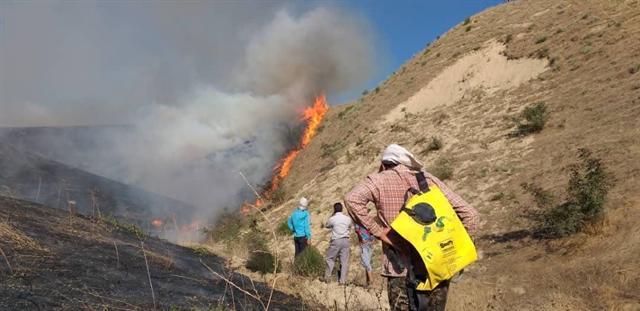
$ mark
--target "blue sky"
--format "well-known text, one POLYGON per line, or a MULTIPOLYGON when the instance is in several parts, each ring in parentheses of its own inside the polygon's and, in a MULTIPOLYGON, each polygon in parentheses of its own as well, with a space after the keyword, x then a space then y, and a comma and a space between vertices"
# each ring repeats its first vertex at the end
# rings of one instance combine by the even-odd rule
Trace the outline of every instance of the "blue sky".
MULTIPOLYGON (((368 84, 367 89, 373 88, 408 60, 416 53, 424 48, 427 43, 435 40, 439 36, 466 18, 503 2, 498 0, 458 0, 436 1, 421 1, 413 0, 391 1, 356 0, 345 2, 337 2, 338 6, 343 7, 360 14, 369 22, 383 50, 378 66, 378 71, 368 84)), ((342 102, 355 99, 359 96, 362 90, 336 96, 333 100, 337 102, 342 102)))

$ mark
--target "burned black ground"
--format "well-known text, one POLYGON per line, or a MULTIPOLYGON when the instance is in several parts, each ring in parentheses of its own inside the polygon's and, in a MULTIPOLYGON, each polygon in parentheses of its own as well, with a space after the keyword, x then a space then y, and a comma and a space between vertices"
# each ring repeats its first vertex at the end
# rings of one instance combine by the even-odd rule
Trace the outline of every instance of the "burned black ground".
MULTIPOLYGON (((265 304, 268 299, 269 288, 266 284, 254 283, 246 277, 226 269, 219 257, 169 243, 153 237, 140 236, 101 220, 79 215, 70 215, 65 211, 6 197, 0 197, 0 247, 6 256, 0 259, 0 310, 66 310, 70 309, 151 310, 154 305, 141 244, 143 241, 158 309, 192 309, 233 308, 243 310, 263 309, 260 302, 232 287, 225 281, 213 275, 202 263, 254 294, 261 296, 265 304)), ((301 302, 294 298, 275 291, 271 304, 274 309, 301 309, 301 302)))

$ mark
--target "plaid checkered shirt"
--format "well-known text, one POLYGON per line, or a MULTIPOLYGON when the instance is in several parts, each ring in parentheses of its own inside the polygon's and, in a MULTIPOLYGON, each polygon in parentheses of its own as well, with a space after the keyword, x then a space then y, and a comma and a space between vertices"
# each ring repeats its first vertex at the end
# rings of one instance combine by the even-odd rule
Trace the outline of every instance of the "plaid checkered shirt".
MULTIPOLYGON (((405 202, 405 195, 410 187, 420 189, 414 171, 403 165, 399 165, 394 168, 370 175, 346 195, 345 202, 350 213, 355 220, 369 230, 374 236, 379 237, 383 231, 396 218, 405 202), (370 202, 374 203, 377 211, 377 216, 370 216, 367 204, 370 202)), ((438 187, 445 195, 470 235, 474 234, 478 226, 479 217, 478 212, 458 195, 452 191, 441 181, 437 177, 425 172, 425 176, 429 185, 438 187)), ((405 277, 406 271, 397 271, 389 261, 388 249, 383 242, 383 275, 391 277, 405 277)))

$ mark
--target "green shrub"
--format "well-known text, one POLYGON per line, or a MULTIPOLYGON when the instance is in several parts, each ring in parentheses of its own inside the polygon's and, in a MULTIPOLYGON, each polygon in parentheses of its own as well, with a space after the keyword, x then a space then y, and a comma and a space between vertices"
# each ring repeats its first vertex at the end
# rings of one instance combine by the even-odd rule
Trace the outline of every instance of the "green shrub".
POLYGON ((535 44, 539 44, 545 42, 547 39, 547 37, 545 36, 541 37, 539 37, 535 42, 535 44))
POLYGON ((354 105, 352 105, 345 108, 345 109, 338 113, 338 118, 342 119, 345 116, 357 106, 354 105))
POLYGON ((263 274, 270 273, 274 273, 274 267, 276 272, 280 272, 281 268, 281 264, 278 262, 277 268, 275 264, 276 262, 275 256, 269 251, 263 250, 256 250, 251 252, 245 266, 248 269, 254 272, 259 272, 263 274))
POLYGON ((594 223, 602 218, 604 214, 604 205, 609 190, 614 184, 613 177, 606 170, 600 159, 594 158, 589 150, 585 149, 579 149, 579 163, 574 164, 569 167, 569 180, 567 190, 567 201, 560 205, 554 207, 542 215, 541 222, 545 234, 550 237, 563 237, 581 231, 587 223, 594 223))
POLYGON ((464 20, 463 25, 467 25, 470 24, 471 20, 470 17, 468 17, 464 20))
POLYGON ((506 195, 502 192, 500 192, 493 195, 489 198, 489 201, 497 201, 502 200, 505 196, 506 195))
POLYGON ((323 255, 312 245, 308 245, 295 259, 292 268, 294 274, 307 277, 311 277, 315 278, 320 277, 323 275, 325 268, 325 260, 323 255))
POLYGON ((441 149, 443 145, 441 139, 435 136, 433 136, 432 135, 431 140, 424 150, 420 152, 422 153, 420 154, 426 155, 433 151, 436 151, 441 149))
POLYGON ((277 228, 276 229, 276 234, 283 236, 287 236, 292 234, 292 233, 288 226, 288 222, 286 218, 285 220, 281 221, 277 228))
POLYGON ((335 156, 335 153, 342 149, 344 146, 344 142, 339 140, 330 144, 324 143, 321 144, 321 151, 322 149, 321 156, 322 158, 333 157, 335 156))
POLYGON ((517 119, 517 128, 515 132, 510 135, 514 136, 525 136, 529 134, 540 132, 544 127, 549 118, 550 113, 548 112, 546 104, 544 102, 540 102, 525 108, 521 114, 519 119, 517 119))
POLYGON ((613 177, 606 172, 605 168, 600 159, 594 158, 589 150, 581 148, 578 155, 580 162, 570 166, 570 175, 568 189, 569 201, 575 203, 581 207, 581 210, 588 220, 600 217, 603 213, 603 206, 609 190, 613 185, 613 177))
POLYGON ((197 256, 206 256, 211 255, 210 251, 206 248, 202 246, 193 246, 195 247, 191 247, 191 248, 197 256))
POLYGON ((276 205, 282 203, 284 200, 286 196, 284 189, 283 189, 280 187, 278 187, 271 193, 270 198, 271 202, 276 205))
POLYGON ((538 59, 542 59, 550 57, 549 56, 549 49, 546 47, 542 47, 533 52, 529 54, 529 57, 533 57, 538 59))
POLYGON ((147 236, 143 229, 139 226, 135 224, 124 222, 122 222, 118 219, 112 216, 108 215, 104 215, 99 219, 103 222, 108 223, 114 227, 120 230, 127 232, 140 238, 147 236))
POLYGON ((506 44, 511 42, 513 37, 512 34, 507 34, 505 38, 504 43, 506 44))
POLYGON ((538 207, 542 208, 546 208, 552 205, 554 198, 550 193, 539 186, 533 183, 522 183, 521 186, 526 192, 533 196, 535 202, 538 207))
POLYGON ((227 213, 220 216, 214 228, 210 229, 209 232, 213 240, 218 241, 231 241, 235 239, 239 236, 242 229, 246 224, 246 218, 238 213, 227 213))
POLYGON ((467 27, 466 25, 465 32, 469 32, 472 28, 471 24, 470 26, 469 24, 467 27))
POLYGON ((400 123, 396 124, 392 124, 390 128, 391 132, 409 132, 409 128, 405 125, 400 123))
POLYGON ((243 240, 246 247, 249 252, 260 251, 268 251, 267 240, 266 238, 267 234, 257 229, 254 229, 243 235, 243 240))
POLYGON ((640 71, 640 64, 638 64, 629 68, 628 72, 633 75, 634 74, 640 71))
POLYGON ((452 165, 451 160, 444 158, 440 158, 435 161, 435 162, 430 172, 431 173, 437 177, 442 180, 446 180, 451 178, 453 175, 454 170, 452 165))

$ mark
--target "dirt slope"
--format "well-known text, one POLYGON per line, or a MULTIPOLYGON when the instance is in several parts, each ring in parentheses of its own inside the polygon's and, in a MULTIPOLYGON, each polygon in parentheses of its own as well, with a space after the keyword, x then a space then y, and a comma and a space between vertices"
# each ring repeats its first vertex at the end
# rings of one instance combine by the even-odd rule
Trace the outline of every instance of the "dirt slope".
MULTIPOLYGON (((330 216, 332 203, 340 200, 352 186, 377 168, 379 152, 389 143, 399 143, 416 153, 430 169, 438 169, 437 160, 450 162, 454 174, 446 182, 480 211, 484 225, 477 239, 483 256, 451 290, 449 310, 531 310, 640 309, 640 229, 637 224, 640 201, 639 185, 640 156, 640 4, 636 1, 522 1, 511 2, 483 12, 456 26, 416 55, 379 86, 355 102, 331 109, 320 133, 295 161, 291 173, 284 182, 286 202, 271 209, 268 214, 278 223, 293 209, 299 196, 310 197, 314 236, 311 243, 326 250, 329 233, 320 224, 330 216), (576 161, 577 148, 590 148, 605 164, 618 180, 606 204, 606 223, 596 232, 559 240, 541 240, 530 237, 535 225, 525 215, 537 209, 532 199, 519 185, 523 182, 535 182, 562 200, 567 180, 567 165, 576 161), (545 102, 550 111, 550 118, 543 132, 520 138, 508 137, 514 129, 513 119, 528 105, 545 102), (444 143, 440 151, 424 152, 434 135, 444 143)), ((351 279, 362 281, 357 253, 354 248, 351 279)), ((287 256, 293 252, 292 242, 277 245, 287 256)), ((352 308, 370 309, 360 304, 352 308)))
MULTIPOLYGON (((27 202, 0 196, 0 247, 4 254, 0 259, 0 310, 153 310, 153 301, 140 242, 132 230, 80 216, 71 217, 63 211, 27 202)), ((221 259, 203 250, 195 250, 179 246, 152 237, 142 237, 158 309, 184 310, 218 308, 224 309, 231 308, 253 310, 263 309, 258 301, 228 286, 226 282, 210 273, 200 262, 204 262, 215 271, 243 287, 251 293, 255 293, 248 278, 226 269, 221 259)), ((272 303, 274 309, 287 310, 301 308, 300 302, 276 291, 272 303)), ((256 282, 255 287, 260 296, 268 297, 268 286, 256 282)))

